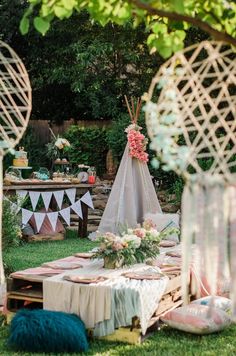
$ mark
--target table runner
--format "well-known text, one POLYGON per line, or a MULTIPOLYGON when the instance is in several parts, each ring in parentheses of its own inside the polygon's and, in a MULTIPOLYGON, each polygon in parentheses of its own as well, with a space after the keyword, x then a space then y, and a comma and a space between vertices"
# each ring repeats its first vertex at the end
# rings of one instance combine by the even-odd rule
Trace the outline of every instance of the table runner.
POLYGON ((131 280, 120 275, 127 271, 134 271, 140 269, 147 269, 151 267, 144 264, 135 265, 130 268, 124 268, 116 270, 108 270, 103 268, 103 261, 99 260, 93 260, 90 264, 79 269, 68 272, 67 271, 59 275, 48 278, 43 281, 43 291, 44 309, 58 311, 62 311, 79 315, 85 324, 86 328, 94 328, 95 336, 103 336, 113 333, 115 329, 120 326, 127 326, 132 324, 132 319, 135 315, 140 318, 142 333, 145 334, 149 320, 157 308, 160 300, 165 291, 168 281, 166 276, 159 280, 152 281, 148 280, 141 281, 137 280, 131 280), (68 274, 73 275, 100 275, 108 277, 106 281, 96 284, 85 285, 64 280, 63 277, 68 274))

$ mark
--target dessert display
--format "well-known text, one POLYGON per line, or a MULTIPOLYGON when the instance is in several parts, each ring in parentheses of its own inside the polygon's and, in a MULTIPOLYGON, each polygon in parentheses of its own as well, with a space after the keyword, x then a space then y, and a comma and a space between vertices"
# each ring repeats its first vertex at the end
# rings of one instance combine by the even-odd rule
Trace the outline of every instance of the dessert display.
POLYGON ((27 152, 24 151, 24 147, 19 147, 19 151, 16 151, 15 154, 15 158, 13 160, 13 166, 16 167, 28 167, 28 165, 27 152))

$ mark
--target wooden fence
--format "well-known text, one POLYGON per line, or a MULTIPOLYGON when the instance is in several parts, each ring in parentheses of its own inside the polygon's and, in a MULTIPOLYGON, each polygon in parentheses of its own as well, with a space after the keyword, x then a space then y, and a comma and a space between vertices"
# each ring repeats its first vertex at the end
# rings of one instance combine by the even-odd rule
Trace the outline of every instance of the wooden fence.
POLYGON ((63 136, 63 135, 71 125, 77 125, 82 128, 91 127, 107 128, 111 125, 111 121, 105 121, 99 120, 87 121, 83 120, 75 121, 74 119, 70 119, 70 120, 63 121, 60 125, 58 124, 53 123, 46 120, 30 120, 29 125, 34 131, 34 132, 39 139, 43 144, 50 142, 51 138, 51 136, 49 128, 50 127, 56 136, 58 135, 63 136))

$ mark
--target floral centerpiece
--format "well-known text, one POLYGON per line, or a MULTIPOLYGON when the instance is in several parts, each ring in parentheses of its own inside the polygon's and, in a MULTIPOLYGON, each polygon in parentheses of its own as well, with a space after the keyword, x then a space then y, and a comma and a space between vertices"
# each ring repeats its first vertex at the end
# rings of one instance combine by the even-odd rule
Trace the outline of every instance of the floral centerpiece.
POLYGON ((129 147, 129 154, 131 157, 139 159, 140 161, 145 163, 148 162, 148 153, 146 152, 146 148, 148 141, 145 137, 140 131, 142 130, 142 127, 138 126, 137 124, 133 123, 126 128, 125 131, 127 134, 128 143, 129 147))
MULTIPOLYGON (((171 232, 169 230, 164 232, 158 232, 155 227, 155 226, 151 220, 145 220, 142 226, 132 229, 126 229, 121 236, 119 236, 109 232, 99 237, 100 245, 98 251, 95 253, 94 258, 104 258, 104 268, 118 268, 124 265, 131 265, 136 263, 140 263, 144 262, 147 258, 155 258, 159 253, 159 244, 163 237, 164 237, 171 232)), ((170 230, 173 232, 173 229, 170 230)))
POLYGON ((53 140, 45 146, 47 146, 47 155, 50 159, 54 160, 57 159, 62 159, 63 157, 64 152, 71 146, 69 141, 66 139, 59 136, 56 137, 52 130, 50 129, 49 129, 52 135, 53 140))

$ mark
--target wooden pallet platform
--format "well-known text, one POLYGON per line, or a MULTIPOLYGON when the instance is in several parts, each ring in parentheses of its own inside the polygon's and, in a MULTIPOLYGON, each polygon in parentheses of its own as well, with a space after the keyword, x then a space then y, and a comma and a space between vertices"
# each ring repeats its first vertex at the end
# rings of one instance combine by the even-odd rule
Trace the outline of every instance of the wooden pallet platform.
MULTIPOLYGON (((160 317, 168 311, 178 307, 182 304, 180 291, 181 281, 181 276, 177 275, 169 280, 166 290, 160 302, 156 311, 150 320, 148 325, 148 329, 146 335, 142 336, 139 320, 137 317, 133 318, 132 325, 128 327, 121 327, 114 332, 113 334, 99 338, 100 339, 111 341, 119 341, 132 344, 138 344, 159 328, 160 322, 160 317)), ((12 317, 16 311, 24 307, 31 308, 43 308, 43 280, 47 276, 39 276, 29 275, 21 276, 15 276, 12 278, 8 278, 7 283, 7 309, 9 310, 9 314, 7 317, 7 322, 10 322, 12 317)), ((93 338, 93 331, 89 329, 89 335, 93 338)))

